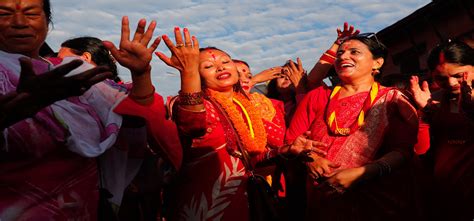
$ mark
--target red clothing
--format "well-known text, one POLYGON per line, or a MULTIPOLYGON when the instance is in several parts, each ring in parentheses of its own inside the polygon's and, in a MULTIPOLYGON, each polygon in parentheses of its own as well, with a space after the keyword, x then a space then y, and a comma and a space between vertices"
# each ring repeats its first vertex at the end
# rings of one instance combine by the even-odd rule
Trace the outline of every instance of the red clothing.
POLYGON ((439 108, 430 116, 426 116, 429 122, 429 127, 424 128, 424 135, 423 140, 427 141, 433 158, 434 164, 433 172, 434 178, 433 194, 431 194, 434 214, 433 218, 440 220, 471 220, 474 216, 474 142, 473 138, 474 124, 473 120, 469 118, 462 113, 452 113, 450 110, 449 99, 444 99, 439 108), (432 142, 430 142, 430 133, 432 142))
MULTIPOLYGON (((249 220, 249 214, 246 190, 247 173, 240 159, 229 154, 230 150, 237 149, 236 142, 238 138, 230 127, 216 103, 205 100, 205 111, 199 112, 188 111, 176 105, 173 112, 182 140, 184 154, 182 167, 177 181, 170 190, 170 201, 169 220, 249 220)), ((274 146, 282 145, 284 132, 271 122, 265 122, 265 127, 268 137, 268 144, 274 146)), ((256 162, 265 160, 267 153, 274 155, 275 151, 266 151, 252 158, 256 162)))
MULTIPOLYGON (((388 152, 396 151, 402 154, 407 161, 412 158, 413 146, 416 142, 416 133, 418 126, 416 111, 400 91, 388 88, 381 88, 374 104, 365 118, 365 124, 351 135, 347 136, 335 136, 330 133, 325 117, 326 106, 329 100, 330 89, 323 86, 317 88, 309 93, 300 104, 297 109, 287 133, 287 139, 290 143, 298 136, 306 131, 311 130, 311 139, 328 144, 326 159, 341 165, 340 169, 353 168, 363 166, 376 160, 388 152)), ((318 220, 403 220, 403 218, 413 218, 413 207, 410 203, 415 195, 408 162, 403 167, 387 175, 354 186, 341 195, 330 194, 332 189, 322 188, 327 185, 320 185, 313 183, 308 184, 307 193, 308 202, 307 209, 307 219, 318 220)), ((336 100, 333 108, 337 113, 337 121, 341 127, 349 127, 357 118, 368 93, 364 92, 336 100)))

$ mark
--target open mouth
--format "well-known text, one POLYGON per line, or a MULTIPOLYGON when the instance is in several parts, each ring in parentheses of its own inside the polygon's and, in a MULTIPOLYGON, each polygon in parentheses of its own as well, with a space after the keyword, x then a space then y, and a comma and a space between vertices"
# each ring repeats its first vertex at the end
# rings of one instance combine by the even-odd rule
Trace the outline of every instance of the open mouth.
POLYGON ((220 74, 216 77, 218 80, 223 80, 227 79, 231 77, 231 74, 228 72, 224 72, 220 74))

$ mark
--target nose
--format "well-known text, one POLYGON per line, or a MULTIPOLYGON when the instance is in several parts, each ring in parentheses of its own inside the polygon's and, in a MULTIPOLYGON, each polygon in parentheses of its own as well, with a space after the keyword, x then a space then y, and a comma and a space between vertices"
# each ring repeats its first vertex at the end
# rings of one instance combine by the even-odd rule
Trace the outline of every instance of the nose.
POLYGON ((25 15, 21 12, 16 12, 18 13, 14 13, 12 20, 12 24, 14 28, 23 28, 27 27, 27 20, 25 15))
POLYGON ((218 64, 217 69, 218 71, 222 71, 225 70, 225 65, 221 63, 222 64, 218 64))

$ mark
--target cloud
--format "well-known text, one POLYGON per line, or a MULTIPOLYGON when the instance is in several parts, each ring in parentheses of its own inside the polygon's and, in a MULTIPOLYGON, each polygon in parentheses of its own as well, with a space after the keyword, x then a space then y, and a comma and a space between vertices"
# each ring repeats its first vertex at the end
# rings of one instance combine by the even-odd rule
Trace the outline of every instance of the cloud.
MULTIPOLYGON (((215 46, 224 50, 234 57, 248 62, 254 74, 269 67, 281 65, 288 59, 301 58, 306 69, 310 69, 319 57, 336 38, 336 29, 346 21, 353 24, 364 32, 376 32, 404 17, 430 2, 430 0, 405 0, 388 2, 383 0, 256 0, 229 1, 213 0, 209 1, 197 0, 177 0, 167 1, 145 0, 91 0, 71 1, 51 0, 55 27, 50 33, 47 41, 56 50, 62 41, 72 37, 88 35, 110 40, 118 45, 120 38, 121 16, 129 15, 132 31, 140 18, 157 21, 156 36, 166 34, 171 37, 174 26, 188 27, 192 34, 198 37, 201 46, 215 46)), ((155 56, 152 62, 154 83, 158 92, 165 96, 176 94, 180 86, 179 72, 168 67, 155 56)), ((125 79, 130 79, 128 71, 120 67, 120 75, 125 79)), ((164 43, 158 47, 159 51, 170 54, 164 43)))

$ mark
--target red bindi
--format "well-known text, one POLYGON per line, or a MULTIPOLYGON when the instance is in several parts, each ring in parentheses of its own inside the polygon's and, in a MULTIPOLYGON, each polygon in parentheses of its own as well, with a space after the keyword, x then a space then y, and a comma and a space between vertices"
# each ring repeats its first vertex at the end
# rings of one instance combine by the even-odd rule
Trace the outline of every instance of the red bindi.
POLYGON ((209 52, 213 58, 215 60, 216 60, 216 56, 210 51, 209 52))
POLYGON ((15 5, 16 10, 21 10, 22 9, 21 6, 21 0, 18 0, 15 5))

